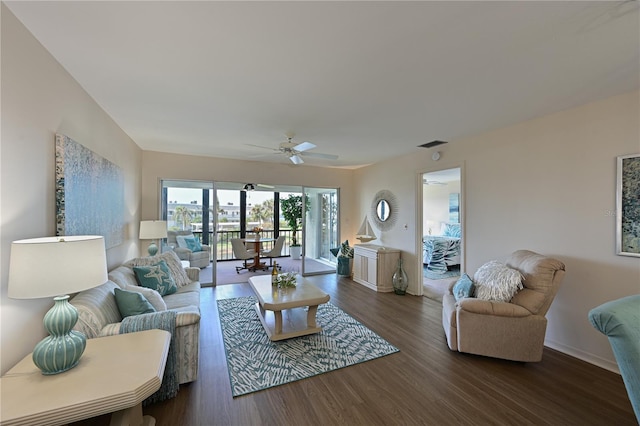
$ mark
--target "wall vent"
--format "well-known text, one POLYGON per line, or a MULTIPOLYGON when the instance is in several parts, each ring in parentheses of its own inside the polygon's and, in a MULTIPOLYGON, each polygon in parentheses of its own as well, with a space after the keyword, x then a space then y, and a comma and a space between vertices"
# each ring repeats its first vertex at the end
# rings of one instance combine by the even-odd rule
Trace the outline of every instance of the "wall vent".
POLYGON ((449 143, 445 141, 436 140, 429 142, 418 146, 418 147, 429 148, 449 143))

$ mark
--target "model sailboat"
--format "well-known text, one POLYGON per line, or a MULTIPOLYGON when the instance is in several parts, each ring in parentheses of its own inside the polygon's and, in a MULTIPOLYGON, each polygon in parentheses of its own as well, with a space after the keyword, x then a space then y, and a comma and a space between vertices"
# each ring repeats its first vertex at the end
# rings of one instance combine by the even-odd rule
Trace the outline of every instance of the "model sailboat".
POLYGON ((365 216, 362 224, 357 233, 356 237, 359 241, 363 243, 368 242, 377 238, 374 233, 370 224, 365 216))

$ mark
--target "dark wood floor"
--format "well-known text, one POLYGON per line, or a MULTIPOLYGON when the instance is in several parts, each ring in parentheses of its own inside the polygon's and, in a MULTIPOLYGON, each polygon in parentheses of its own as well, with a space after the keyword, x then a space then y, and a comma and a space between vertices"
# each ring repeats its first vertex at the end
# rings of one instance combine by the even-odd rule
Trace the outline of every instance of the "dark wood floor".
MULTIPOLYGON (((631 425, 637 424, 620 376, 550 349, 545 349, 543 362, 525 364, 451 352, 447 347, 441 324, 441 308, 439 303, 423 297, 376 293, 348 279, 332 275, 312 277, 316 285, 331 295, 332 302, 400 349, 399 353, 292 383, 232 399, 219 323, 216 300, 253 294, 247 284, 225 285, 203 289, 201 301, 200 371, 198 380, 181 388, 177 398, 144 408, 146 413, 155 417, 159 426, 196 425, 455 425, 631 425)), ((108 424, 108 418, 104 417, 79 424, 108 424)))

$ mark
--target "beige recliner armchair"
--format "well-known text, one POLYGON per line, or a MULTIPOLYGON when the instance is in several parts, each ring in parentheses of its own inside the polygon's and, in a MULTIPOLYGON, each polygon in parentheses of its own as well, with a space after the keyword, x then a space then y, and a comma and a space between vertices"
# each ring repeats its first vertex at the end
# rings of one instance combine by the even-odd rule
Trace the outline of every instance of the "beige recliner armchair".
POLYGON ((210 246, 202 244, 202 251, 193 251, 185 247, 180 247, 178 240, 177 241, 178 236, 194 236, 191 231, 167 231, 167 244, 173 248, 173 250, 178 256, 182 260, 190 262, 190 267, 204 268, 209 266, 211 258, 210 256, 211 250, 210 246))
POLYGON ((526 250, 518 250, 511 255, 505 264, 511 268, 518 270, 524 276, 523 289, 517 292, 510 302, 491 301, 472 298, 466 298, 456 301, 452 292, 453 284, 443 298, 443 325, 449 348, 456 351, 523 362, 539 362, 542 358, 547 321, 545 316, 557 292, 565 273, 565 265, 560 261, 526 250))

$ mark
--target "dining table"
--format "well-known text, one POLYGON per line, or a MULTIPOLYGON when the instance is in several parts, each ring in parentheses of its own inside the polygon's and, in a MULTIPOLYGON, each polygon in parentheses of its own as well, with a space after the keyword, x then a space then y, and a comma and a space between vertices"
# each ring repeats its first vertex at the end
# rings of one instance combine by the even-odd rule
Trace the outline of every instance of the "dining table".
POLYGON ((247 247, 247 248, 255 250, 254 263, 247 265, 247 270, 254 272, 259 269, 268 270, 268 265, 260 260, 261 248, 262 243, 269 242, 273 242, 277 240, 273 238, 261 238, 250 237, 242 239, 243 241, 247 247))

